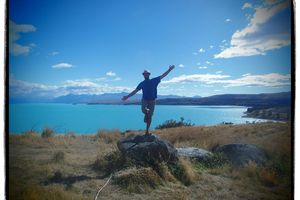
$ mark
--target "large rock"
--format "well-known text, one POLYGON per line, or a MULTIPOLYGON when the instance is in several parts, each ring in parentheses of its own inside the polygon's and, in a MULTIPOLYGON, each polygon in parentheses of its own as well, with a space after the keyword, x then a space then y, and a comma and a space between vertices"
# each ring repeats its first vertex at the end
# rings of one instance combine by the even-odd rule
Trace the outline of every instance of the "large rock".
POLYGON ((136 135, 130 136, 126 138, 122 138, 118 143, 118 147, 121 152, 127 157, 139 164, 153 164, 159 162, 171 162, 177 160, 177 151, 172 144, 167 141, 160 138, 156 135, 136 135))
POLYGON ((210 159, 213 155, 212 153, 206 150, 198 148, 190 147, 185 147, 181 148, 176 148, 178 153, 178 155, 192 159, 195 159, 199 161, 206 161, 210 159))
POLYGON ((218 147, 214 152, 215 153, 221 153, 226 156, 229 161, 231 161, 232 164, 236 166, 242 166, 252 161, 259 165, 261 165, 265 164, 266 160, 266 156, 263 150, 260 148, 254 145, 248 144, 229 144, 218 147))

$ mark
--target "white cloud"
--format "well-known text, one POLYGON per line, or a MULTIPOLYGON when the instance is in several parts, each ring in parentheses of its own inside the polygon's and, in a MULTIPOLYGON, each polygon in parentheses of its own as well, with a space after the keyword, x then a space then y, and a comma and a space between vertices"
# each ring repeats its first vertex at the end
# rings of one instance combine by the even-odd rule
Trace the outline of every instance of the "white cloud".
POLYGON ((216 71, 216 74, 220 74, 224 71, 216 71))
POLYGON ((183 68, 185 66, 183 64, 179 64, 178 67, 183 68))
POLYGON ((58 63, 60 64, 53 65, 52 68, 58 68, 56 69, 67 68, 71 68, 74 66, 72 64, 66 63, 58 63))
POLYGON ((202 64, 199 62, 196 63, 198 66, 202 64))
POLYGON ((225 43, 226 42, 225 38, 222 42, 223 43, 225 43))
POLYGON ((269 73, 271 74, 255 75, 246 75, 240 78, 229 80, 218 80, 212 81, 208 84, 224 84, 224 87, 231 87, 246 86, 273 87, 288 86, 292 83, 290 83, 290 78, 291 80, 290 74, 284 75, 276 73, 269 73))
POLYGON ((198 55, 198 53, 197 52, 193 52, 193 55, 198 55))
POLYGON ((271 74, 254 75, 246 74, 243 76, 239 78, 233 79, 227 79, 231 77, 232 76, 220 74, 201 74, 183 75, 176 77, 166 81, 162 81, 162 83, 167 84, 181 83, 194 82, 199 82, 203 83, 207 85, 220 84, 224 86, 222 87, 234 87, 245 86, 268 87, 275 87, 290 86, 291 84, 291 76, 290 74, 282 75, 284 74, 273 73, 269 73, 271 74))
POLYGON ((248 76, 252 74, 250 73, 246 73, 246 74, 241 75, 243 76, 248 76))
POLYGON ((228 18, 224 21, 227 22, 231 22, 231 19, 228 18))
POLYGON ((271 5, 276 4, 283 1, 284 0, 265 0, 265 4, 267 4, 271 5))
POLYGON ((13 79, 15 78, 10 77, 9 83, 10 97, 22 97, 26 96, 30 97, 34 96, 39 97, 56 97, 69 94, 74 94, 78 95, 83 94, 91 94, 89 95, 96 94, 111 93, 124 92, 128 92, 132 90, 132 88, 121 86, 111 86, 107 84, 98 84, 89 79, 69 80, 65 81, 60 85, 47 85, 43 84, 35 83, 19 80, 13 79))
POLYGON ((190 82, 208 82, 214 80, 226 78, 231 76, 226 75, 210 74, 193 74, 191 75, 183 75, 176 77, 175 77, 171 79, 166 81, 162 81, 162 83, 166 84, 169 83, 173 83, 190 82))
POLYGON ((213 65, 213 63, 209 61, 206 61, 206 64, 209 65, 213 65))
POLYGON ((116 76, 116 73, 115 73, 111 71, 110 71, 105 74, 108 76, 112 76, 110 77, 115 76, 116 76))
POLYGON ((204 53, 206 51, 202 48, 201 48, 197 51, 200 53, 204 53))
POLYGON ((214 46, 212 45, 211 45, 209 46, 211 50, 214 46))
POLYGON ((252 8, 252 4, 250 3, 245 3, 242 8, 242 9, 251 8, 252 8))
POLYGON ((99 81, 106 81, 107 79, 107 77, 99 77, 101 78, 97 78, 94 80, 99 81))
POLYGON ((223 50, 218 54, 213 57, 218 58, 228 58, 242 56, 265 55, 267 51, 280 48, 285 46, 290 45, 291 41, 290 34, 290 20, 288 19, 284 22, 281 20, 272 20, 275 15, 282 11, 286 9, 290 6, 290 1, 280 1, 280 3, 263 5, 255 8, 255 12, 252 17, 249 24, 242 30, 238 30, 233 34, 230 42, 231 46, 223 50), (269 30, 272 29, 272 31, 269 30))
POLYGON ((119 77, 117 77, 113 80, 116 81, 118 81, 123 80, 119 77))
POLYGON ((33 25, 25 24, 17 24, 11 20, 9 20, 9 47, 10 53, 11 53, 15 56, 28 54, 35 45, 35 44, 32 43, 27 45, 22 45, 17 43, 17 41, 21 38, 20 33, 25 33, 32 32, 36 31, 36 29, 33 25))
POLYGON ((128 87, 118 86, 111 86, 107 84, 99 84, 92 81, 88 79, 80 79, 78 80, 69 80, 65 81, 61 87, 61 88, 65 90, 66 93, 77 94, 77 95, 84 94, 91 94, 89 95, 97 94, 110 93, 123 92, 127 92, 131 90, 132 89, 128 87))
POLYGON ((200 66, 197 68, 202 69, 207 69, 209 67, 205 66, 200 66))
POLYGON ((55 51, 53 52, 51 52, 50 55, 54 56, 59 54, 59 52, 55 51))
POLYGON ((51 96, 51 95, 55 96, 58 94, 55 92, 58 87, 56 86, 51 86, 43 84, 37 83, 28 82, 20 80, 13 79, 12 75, 9 79, 9 88, 10 94, 8 94, 12 97, 16 97, 25 96, 30 94, 33 96, 51 96))

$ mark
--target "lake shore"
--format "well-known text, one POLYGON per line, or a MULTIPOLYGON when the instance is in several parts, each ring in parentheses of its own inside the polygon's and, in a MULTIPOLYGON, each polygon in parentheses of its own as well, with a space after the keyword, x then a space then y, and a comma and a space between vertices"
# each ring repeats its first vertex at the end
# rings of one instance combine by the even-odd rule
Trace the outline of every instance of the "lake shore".
MULTIPOLYGON (((233 143, 241 143, 254 144, 264 149, 270 159, 268 166, 260 167, 252 163, 246 166, 237 168, 229 165, 209 167, 200 167, 195 163, 186 161, 193 173, 193 179, 191 185, 185 185, 179 181, 162 179, 156 188, 135 185, 135 187, 143 187, 138 192, 117 184, 114 180, 104 188, 98 199, 219 199, 288 199, 292 197, 292 136, 290 123, 267 123, 232 125, 202 126, 172 128, 152 131, 157 135, 169 141, 176 147, 192 146, 209 150, 219 145, 233 143)), ((30 131, 21 135, 9 135, 9 175, 9 199, 24 199, 28 198, 45 199, 93 199, 100 187, 104 185, 108 178, 104 171, 94 168, 96 162, 117 151, 116 143, 122 136, 119 131, 103 131, 93 135, 81 135, 69 134, 44 137, 30 131)), ((124 170, 123 174, 132 171, 138 172, 139 168, 131 169, 124 170)), ((124 134, 144 134, 140 131, 131 131, 124 134)))

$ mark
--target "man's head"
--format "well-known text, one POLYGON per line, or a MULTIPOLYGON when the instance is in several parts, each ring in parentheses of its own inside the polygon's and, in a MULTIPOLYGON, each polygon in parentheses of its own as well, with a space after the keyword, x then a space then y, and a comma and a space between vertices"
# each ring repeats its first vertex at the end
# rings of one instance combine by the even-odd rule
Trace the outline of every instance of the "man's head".
POLYGON ((143 75, 145 79, 149 79, 150 75, 151 74, 149 70, 144 70, 143 75))

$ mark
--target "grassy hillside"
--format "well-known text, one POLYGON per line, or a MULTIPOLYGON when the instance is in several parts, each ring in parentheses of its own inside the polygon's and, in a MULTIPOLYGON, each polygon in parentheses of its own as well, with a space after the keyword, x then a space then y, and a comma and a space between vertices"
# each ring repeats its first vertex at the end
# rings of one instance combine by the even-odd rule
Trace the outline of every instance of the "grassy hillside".
MULTIPOLYGON (((206 166, 196 162, 183 159, 179 160, 184 171, 178 180, 162 162, 158 170, 147 167, 142 168, 130 166, 125 169, 123 165, 97 199, 176 199, 180 200, 191 199, 291 199, 292 182, 291 129, 289 123, 262 123, 260 124, 232 125, 185 127, 157 130, 153 131, 163 138, 167 139, 177 147, 193 146, 209 150, 219 145, 231 143, 241 143, 256 144, 267 152, 269 159, 268 164, 263 167, 257 167, 254 162, 242 167, 234 167, 229 164, 222 165, 206 166)), ((53 136, 51 131, 47 130, 47 134, 39 134, 30 132, 19 135, 9 135, 9 199, 93 199, 99 189, 108 179, 110 170, 122 162, 118 158, 117 142, 122 136, 118 130, 102 130, 94 135, 83 135, 77 136, 72 133, 53 136)), ((134 131, 124 134, 144 134, 134 131)))

